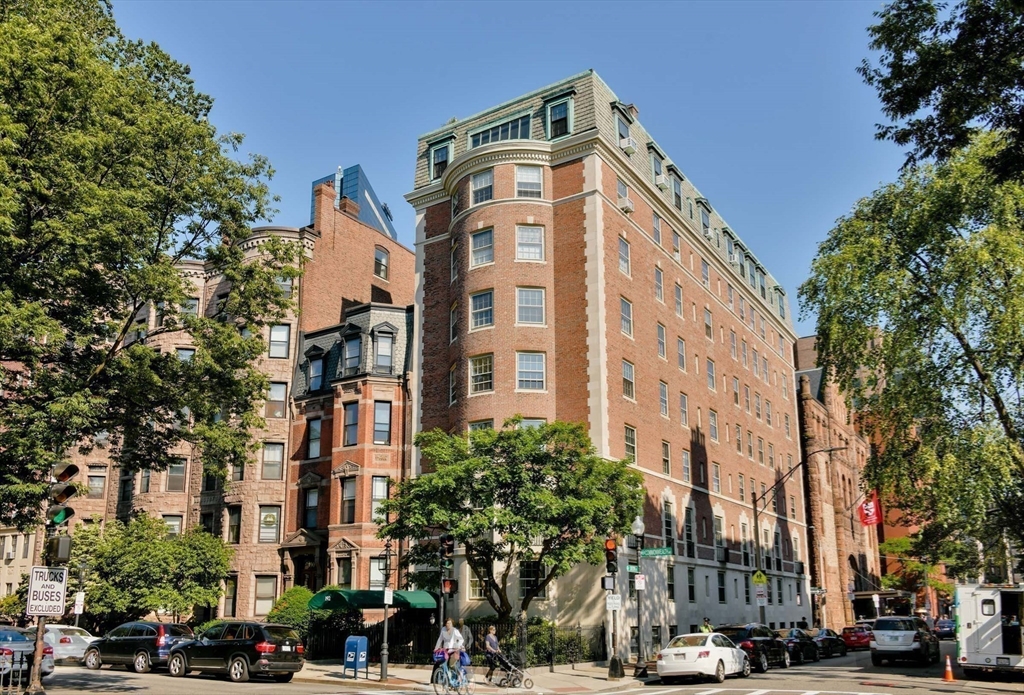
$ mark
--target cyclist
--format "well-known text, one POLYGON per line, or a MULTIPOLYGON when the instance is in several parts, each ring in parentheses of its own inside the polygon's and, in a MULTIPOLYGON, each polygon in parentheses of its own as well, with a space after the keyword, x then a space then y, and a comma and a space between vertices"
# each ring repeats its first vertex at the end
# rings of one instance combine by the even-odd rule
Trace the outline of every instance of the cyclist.
POLYGON ((460 657, 463 650, 464 640, 462 633, 454 627, 452 619, 448 618, 441 630, 439 637, 435 646, 435 650, 443 649, 447 652, 448 658, 448 668, 453 681, 456 679, 460 668, 460 657))

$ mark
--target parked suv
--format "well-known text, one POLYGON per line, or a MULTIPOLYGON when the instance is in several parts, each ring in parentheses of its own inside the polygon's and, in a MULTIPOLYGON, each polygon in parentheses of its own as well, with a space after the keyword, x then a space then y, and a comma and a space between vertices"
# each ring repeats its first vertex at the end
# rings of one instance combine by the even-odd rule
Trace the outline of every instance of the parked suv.
POLYGON ((291 626, 251 622, 225 622, 216 624, 203 633, 199 638, 181 642, 174 646, 169 655, 168 670, 172 676, 183 677, 193 670, 214 673, 225 673, 232 682, 245 682, 254 673, 270 675, 276 681, 282 683, 290 682, 295 672, 301 671, 304 664, 304 649, 298 634, 291 626))
POLYGON ((145 673, 156 667, 165 666, 172 646, 177 642, 194 638, 190 628, 183 624, 139 621, 120 625, 101 638, 92 642, 86 649, 83 660, 86 667, 93 670, 98 669, 104 664, 122 664, 128 666, 138 673, 145 673))
POLYGON ((786 643, 771 629, 764 625, 756 623, 752 623, 744 625, 729 625, 717 627, 715 631, 728 637, 741 649, 746 652, 751 664, 756 671, 764 673, 772 665, 788 668, 790 664, 790 656, 786 643))
POLYGON ((931 631, 923 620, 913 617, 898 617, 888 616, 876 619, 873 629, 870 644, 872 665, 880 666, 886 658, 891 662, 900 659, 913 660, 923 664, 939 662, 940 656, 939 641, 931 631))

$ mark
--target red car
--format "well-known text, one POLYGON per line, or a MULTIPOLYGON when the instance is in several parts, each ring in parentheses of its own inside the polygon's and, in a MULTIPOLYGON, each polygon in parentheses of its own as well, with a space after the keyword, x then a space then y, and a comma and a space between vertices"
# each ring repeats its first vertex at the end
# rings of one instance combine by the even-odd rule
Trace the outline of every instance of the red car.
POLYGON ((860 649, 869 649, 872 637, 872 633, 867 627, 861 626, 844 627, 841 633, 841 638, 849 650, 860 649))

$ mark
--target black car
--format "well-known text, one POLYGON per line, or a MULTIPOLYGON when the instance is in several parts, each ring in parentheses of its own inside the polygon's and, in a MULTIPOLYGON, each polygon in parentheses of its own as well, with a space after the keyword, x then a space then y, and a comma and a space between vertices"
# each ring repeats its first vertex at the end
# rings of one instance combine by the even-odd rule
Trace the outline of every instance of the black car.
POLYGON ((956 639, 955 625, 954 620, 944 619, 940 619, 935 622, 934 633, 938 639, 956 639))
POLYGON ((808 660, 816 662, 820 660, 820 654, 818 645, 804 630, 797 628, 784 628, 776 632, 787 645, 792 663, 801 664, 808 660))
POLYGON ((196 639, 176 644, 169 656, 168 669, 171 676, 182 677, 194 670, 209 673, 223 673, 233 682, 247 682, 251 674, 271 675, 275 681, 283 683, 291 681, 294 673, 301 670, 304 664, 304 649, 298 633, 291 626, 253 622, 225 622, 216 624, 196 639))
POLYGON ((101 638, 92 642, 84 653, 83 662, 88 669, 98 669, 105 664, 118 664, 125 665, 139 673, 145 673, 156 667, 165 666, 172 646, 180 641, 193 639, 193 633, 187 625, 175 623, 164 623, 144 621, 123 624, 115 628, 101 638))
POLYGON ((826 657, 839 656, 845 656, 848 649, 845 642, 842 637, 832 630, 827 628, 819 628, 821 629, 807 631, 808 633, 817 644, 821 655, 826 657))
POLYGON ((729 625, 717 627, 715 631, 728 637, 741 649, 747 654, 753 668, 759 672, 766 672, 770 666, 778 666, 784 668, 788 668, 790 664, 790 655, 786 643, 771 629, 763 624, 751 623, 744 625, 729 625))

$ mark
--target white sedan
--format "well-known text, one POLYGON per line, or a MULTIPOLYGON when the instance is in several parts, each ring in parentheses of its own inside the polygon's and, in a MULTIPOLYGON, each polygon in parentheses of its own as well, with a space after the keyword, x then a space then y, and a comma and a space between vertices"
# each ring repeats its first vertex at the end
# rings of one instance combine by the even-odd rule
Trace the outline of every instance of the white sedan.
POLYGON ((737 647, 728 637, 717 633, 694 633, 681 635, 672 639, 657 655, 657 671, 663 683, 668 684, 682 677, 701 677, 708 678, 720 683, 724 681, 727 675, 750 676, 751 665, 745 652, 737 647))

